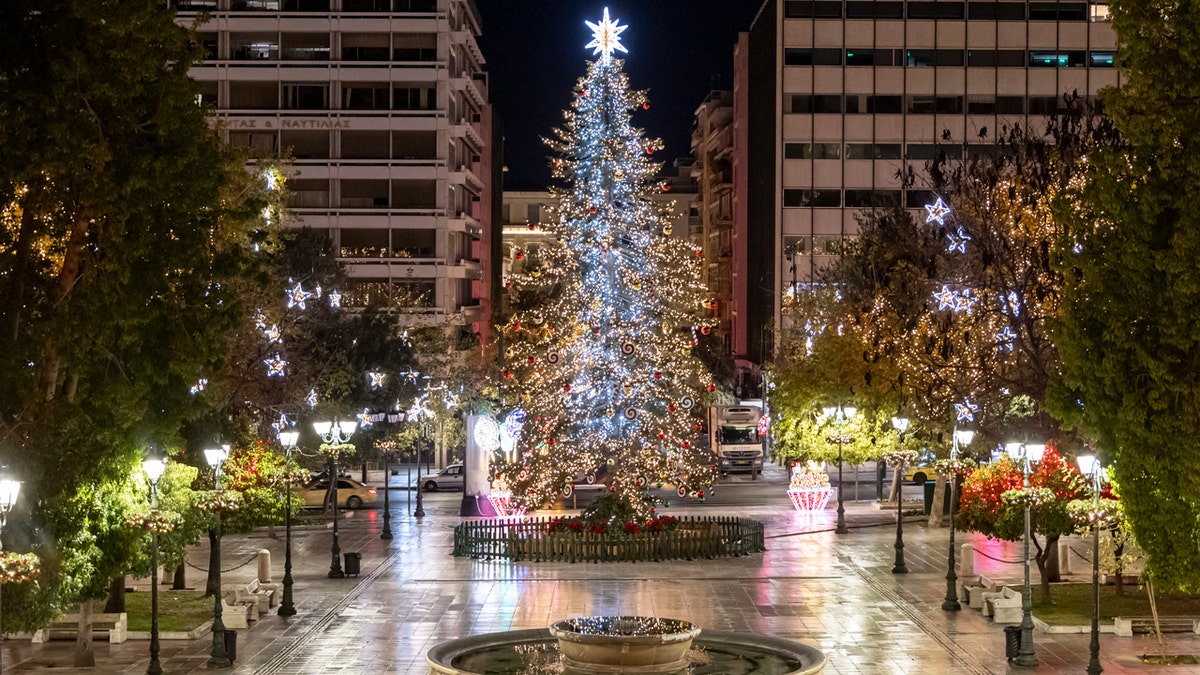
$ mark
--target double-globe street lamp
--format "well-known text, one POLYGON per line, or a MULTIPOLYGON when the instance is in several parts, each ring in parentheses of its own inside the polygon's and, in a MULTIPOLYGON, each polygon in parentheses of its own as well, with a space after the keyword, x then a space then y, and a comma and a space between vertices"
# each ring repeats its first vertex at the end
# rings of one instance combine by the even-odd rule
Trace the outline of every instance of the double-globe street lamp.
POLYGON ((153 449, 142 462, 142 469, 148 481, 151 519, 149 528, 152 540, 151 555, 151 605, 150 660, 146 675, 160 675, 163 671, 159 658, 160 649, 158 619, 158 587, 159 551, 156 524, 153 518, 158 508, 157 485, 166 469, 167 457, 153 449))
POLYGON ((1093 611, 1090 640, 1090 660, 1085 672, 1089 675, 1098 675, 1104 671, 1099 660, 1100 645, 1099 636, 1099 535, 1101 522, 1100 497, 1102 487, 1103 467, 1097 456, 1091 455, 1078 456, 1077 460, 1081 473, 1091 478, 1093 502, 1090 516, 1093 536, 1093 576, 1092 580, 1093 602, 1093 611))
POLYGON ((291 616, 296 614, 293 597, 291 520, 292 504, 292 484, 291 467, 292 451, 297 446, 299 438, 299 431, 281 431, 277 436, 285 451, 285 464, 284 473, 286 485, 285 520, 285 570, 283 580, 283 594, 278 612, 279 616, 291 616))
MULTIPOLYGON (((908 574, 904 553, 903 532, 902 528, 903 514, 903 491, 899 475, 896 482, 900 489, 897 492, 897 513, 896 520, 895 559, 892 574, 908 574)), ((891 419, 893 427, 898 433, 899 445, 902 446, 904 436, 910 425, 910 419, 894 415, 891 419)), ((901 461, 894 467, 894 471, 903 473, 906 465, 901 461)))
POLYGON ((420 434, 415 455, 417 466, 416 495, 416 504, 413 516, 418 519, 425 516, 422 499, 421 454, 425 448, 427 437, 427 420, 434 415, 433 411, 426 405, 419 401, 410 409, 407 415, 408 419, 417 421, 420 425, 420 434))
MULTIPOLYGON (((345 578, 341 565, 338 526, 338 502, 337 485, 338 481, 337 462, 337 452, 332 450, 329 454, 329 464, 328 468, 333 519, 331 554, 331 565, 327 577, 332 578, 345 578)), ((313 429, 325 443, 332 446, 338 446, 349 443, 350 438, 357 429, 357 421, 339 421, 336 417, 331 421, 313 421, 313 429)))
POLYGON ((837 443, 838 447, 838 492, 837 525, 834 533, 845 534, 849 532, 845 519, 843 488, 843 446, 853 440, 845 436, 843 429, 845 424, 857 414, 857 408, 850 406, 845 406, 840 405, 823 408, 823 418, 834 420, 837 431, 837 436, 827 437, 827 441, 837 443))
POLYGON ((232 666, 232 662, 227 653, 225 643, 225 629, 222 617, 221 562, 221 528, 222 512, 220 501, 222 490, 221 484, 222 464, 228 457, 230 446, 225 445, 204 450, 206 461, 214 469, 214 483, 217 500, 215 534, 213 541, 214 549, 212 559, 217 569, 209 572, 215 577, 214 610, 214 618, 212 630, 213 642, 209 659, 206 664, 209 669, 228 668, 232 666))
MULTIPOLYGON (((1038 662, 1033 643, 1032 603, 1029 558, 1031 531, 1030 503, 1026 498, 1024 512, 1024 585, 1022 599, 1022 620, 1020 626, 1021 639, 1018 655, 1014 660, 1017 665, 1028 667, 1036 667, 1038 662)), ((1028 492, 1033 462, 1041 462, 1045 448, 1045 444, 1008 443, 1005 447, 1005 453, 1020 465, 1023 476, 1023 488, 1028 492)))
POLYGON ((941 608, 946 611, 961 611, 961 605, 958 599, 955 548, 955 524, 954 519, 957 500, 955 492, 958 480, 958 466, 959 448, 970 444, 974 437, 975 432, 970 430, 954 428, 951 453, 951 472, 948 478, 950 495, 949 518, 949 526, 950 530, 946 595, 941 608))
MULTIPOLYGON (((0 536, 7 521, 7 515, 15 504, 20 491, 21 482, 14 479, 5 470, 0 476, 0 536)), ((2 659, 0 659, 0 672, 3 672, 2 659)), ((0 551, 3 550, 2 542, 0 542, 0 551)), ((0 618, 2 618, 2 613, 0 613, 0 618)))

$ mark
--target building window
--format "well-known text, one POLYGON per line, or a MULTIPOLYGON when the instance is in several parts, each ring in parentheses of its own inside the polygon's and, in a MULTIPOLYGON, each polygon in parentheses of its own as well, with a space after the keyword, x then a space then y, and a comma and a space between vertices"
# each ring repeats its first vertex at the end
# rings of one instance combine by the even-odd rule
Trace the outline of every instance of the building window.
POLYGON ((845 206, 853 208, 870 208, 898 206, 901 201, 901 190, 894 190, 846 189, 844 198, 845 206))
POLYGON ((906 65, 910 67, 949 66, 960 66, 964 65, 963 49, 922 49, 920 50, 907 50, 906 55, 906 65))
POLYGON ((1025 114, 1025 98, 1018 96, 997 96, 995 100, 995 114, 1025 114))
POLYGON ((821 1, 787 0, 784 4, 784 18, 842 18, 842 1, 821 1))
POLYGON ((815 49, 785 48, 784 66, 842 65, 842 49, 827 49, 821 48, 815 49))
POLYGON ((968 18, 982 20, 1005 20, 1024 21, 1026 17, 1026 2, 968 2, 968 18))
POLYGON ((1051 115, 1056 114, 1062 105, 1062 100, 1056 96, 1039 96, 1028 98, 1028 113, 1032 115, 1051 115))
POLYGON ((843 243, 841 235, 818 235, 813 237, 813 252, 817 255, 841 255, 843 248, 843 243))
POLYGON ((1089 66, 1096 68, 1111 68, 1115 66, 1114 59, 1115 55, 1113 51, 1093 51, 1089 53, 1089 66))
POLYGON ((862 160, 888 160, 901 159, 902 155, 901 144, 897 143, 855 143, 846 145, 846 158, 862 160))
POLYGON ((908 190, 905 194, 905 207, 912 209, 919 209, 924 207, 925 205, 933 203, 937 196, 932 191, 926 190, 908 190))
POLYGON ((292 84, 284 83, 283 88, 284 109, 303 110, 321 110, 328 109, 328 85, 313 83, 309 84, 299 83, 292 84))
POLYGON ((962 146, 953 144, 908 144, 906 148, 906 159, 913 160, 932 160, 939 157, 944 157, 947 159, 962 159, 962 146))
POLYGON ((832 143, 785 143, 785 159, 840 159, 840 144, 832 143))
POLYGON ((876 95, 867 97, 867 112, 873 114, 901 114, 903 111, 903 97, 897 95, 893 96, 889 95, 876 95))
POLYGON ((1085 65, 1085 52, 1081 50, 1064 51, 1044 50, 1030 50, 1029 55, 1029 67, 1081 67, 1085 65))
POLYGON ((907 2, 908 19, 964 19, 964 3, 948 2, 907 2))
POLYGON ((947 97, 921 96, 910 96, 907 108, 909 114, 961 114, 963 110, 963 100, 962 96, 947 97))
POLYGON ((806 95, 796 94, 788 97, 788 107, 784 112, 798 114, 821 113, 841 113, 843 100, 842 96, 820 95, 806 95))
POLYGON ((845 5, 846 18, 865 18, 898 19, 904 18, 904 2, 882 1, 847 1, 845 5))
POLYGON ((799 236, 783 236, 783 243, 784 245, 783 252, 786 257, 804 256, 810 254, 811 237, 804 235, 799 236))
POLYGON ((1081 2, 1059 2, 1029 2, 1029 20, 1072 21, 1087 21, 1089 13, 1087 3, 1081 2))
POLYGON ((1107 21, 1111 20, 1111 15, 1108 3, 1092 3, 1089 8, 1089 12, 1090 20, 1094 22, 1101 21, 1107 21))
POLYGON ((994 67, 1025 67, 1026 54, 1025 50, 968 50, 967 55, 967 66, 994 67))
POLYGON ((841 207, 841 202, 840 190, 834 189, 784 189, 784 207, 841 207))

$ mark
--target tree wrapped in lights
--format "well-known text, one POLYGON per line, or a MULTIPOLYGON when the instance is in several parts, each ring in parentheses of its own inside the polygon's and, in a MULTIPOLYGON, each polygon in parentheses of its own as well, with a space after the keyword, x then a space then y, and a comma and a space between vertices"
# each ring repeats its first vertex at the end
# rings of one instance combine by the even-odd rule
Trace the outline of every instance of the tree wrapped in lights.
POLYGON ((700 279, 700 249, 686 240, 670 237, 669 210, 651 201, 650 194, 666 189, 650 156, 661 147, 661 141, 647 138, 631 124, 631 112, 646 105, 646 93, 630 90, 622 62, 611 57, 614 50, 625 51, 617 36, 625 29, 609 19, 606 9, 602 23, 590 25, 598 58, 590 62, 556 140, 546 141, 558 154, 551 167, 567 186, 554 192, 558 204, 547 227, 557 243, 515 255, 525 263, 509 280, 523 301, 503 330, 506 349, 501 385, 505 398, 528 411, 516 454, 496 466, 517 497, 533 509, 543 504, 575 476, 609 462, 608 486, 635 504, 646 505, 646 486, 666 482, 686 484, 699 495, 712 480, 712 458, 693 447, 702 427, 702 409, 712 381, 693 351, 710 320, 704 317, 710 301, 700 279))

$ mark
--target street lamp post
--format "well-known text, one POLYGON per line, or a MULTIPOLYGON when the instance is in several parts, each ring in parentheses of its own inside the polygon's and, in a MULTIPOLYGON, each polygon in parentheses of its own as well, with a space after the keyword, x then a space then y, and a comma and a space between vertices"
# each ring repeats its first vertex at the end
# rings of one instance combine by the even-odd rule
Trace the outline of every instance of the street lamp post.
MULTIPOLYGON (((1036 667, 1038 662, 1033 643, 1032 605, 1030 579, 1029 553, 1031 533, 1030 507, 1027 499, 1024 511, 1024 584, 1022 600, 1022 620, 1020 626, 1021 636, 1019 654, 1013 661, 1018 665, 1026 667, 1036 667)), ((1020 463, 1023 476, 1023 487, 1028 490, 1032 463, 1041 461, 1045 448, 1044 444, 1008 443, 1005 448, 1005 453, 1020 463)))
POLYGON ((422 518, 426 515, 423 506, 421 476, 421 454, 425 445, 427 428, 423 416, 419 416, 421 433, 416 455, 417 471, 417 481, 416 502, 413 516, 416 518, 422 518))
POLYGON ((839 405, 823 408, 824 418, 835 420, 838 436, 827 438, 828 441, 836 442, 838 446, 838 492, 837 525, 834 533, 845 534, 849 532, 845 519, 845 515, 843 491, 843 448, 844 444, 853 440, 845 437, 843 430, 845 423, 855 415, 857 411, 856 407, 839 405))
MULTIPOLYGON (((896 538, 894 543, 895 553, 895 559, 892 574, 908 574, 904 552, 903 533, 902 525, 903 519, 903 508, 902 485, 897 495, 896 538)), ((910 424, 910 420, 904 417, 894 416, 891 420, 894 428, 898 433, 899 439, 902 445, 903 438, 910 424)), ((898 472, 904 472, 904 464, 900 463, 893 469, 898 472)), ((896 485, 900 486, 898 475, 896 485)))
POLYGON ((1102 485, 1103 468, 1099 458, 1093 455, 1086 455, 1076 458, 1082 474, 1091 476, 1092 481, 1093 503, 1091 518, 1093 533, 1093 576, 1092 580, 1093 602, 1090 642, 1090 660, 1085 672, 1089 675, 1100 675, 1103 671, 1099 658, 1100 647, 1099 634, 1099 551, 1100 507, 1099 502, 1102 485))
MULTIPOLYGON (((21 487, 21 482, 14 479, 6 472, 0 474, 0 536, 7 521, 7 515, 15 504, 21 487)), ((0 659, 0 672, 2 672, 2 659, 0 659)), ((0 542, 0 551, 3 550, 2 542, 0 542)), ((0 619, 2 619, 2 613, 0 613, 0 619)))
POLYGON ((391 450, 385 450, 384 455, 384 465, 385 465, 383 486, 384 498, 383 530, 381 534, 381 539, 386 540, 394 539, 390 524, 390 464, 391 450))
MULTIPOLYGON (((338 526, 338 505, 337 484, 338 480, 336 456, 337 452, 330 452, 328 472, 329 472, 330 490, 333 519, 330 569, 327 576, 331 578, 345 578, 341 565, 338 526)), ((350 438, 357 428, 357 421, 340 421, 335 417, 333 421, 313 421, 313 428, 326 444, 333 445, 340 445, 348 443, 350 438)))
MULTIPOLYGON (((152 536, 151 559, 151 619, 150 642, 150 660, 146 675, 160 675, 163 671, 159 658, 160 649, 158 619, 158 584, 159 552, 156 526, 152 520, 149 528, 152 536)), ((153 450, 142 462, 142 468, 148 481, 151 516, 158 510, 157 485, 166 468, 167 458, 153 450)))
POLYGON ((218 497, 217 518, 215 528, 214 546, 215 550, 213 556, 216 566, 215 574, 214 619, 212 628, 213 642, 210 657, 206 664, 209 669, 228 668, 233 665, 225 649, 225 629, 222 616, 221 572, 220 568, 221 558, 220 546, 221 542, 221 509, 219 503, 221 491, 221 482, 222 464, 228 458, 229 446, 225 445, 218 448, 211 448, 204 451, 206 461, 214 470, 215 491, 218 497))
POLYGON ((959 453, 959 447, 969 445, 973 439, 975 431, 955 428, 953 435, 951 454, 952 471, 949 477, 950 489, 949 524, 950 529, 946 596, 941 607, 946 611, 961 611, 961 605, 958 599, 957 582, 957 576, 955 568, 956 557, 955 544, 955 524, 954 520, 956 503, 955 491, 958 480, 958 473, 956 464, 959 453))
POLYGON ((281 444, 285 450, 285 479, 287 485, 285 519, 285 561, 283 583, 283 592, 278 615, 283 616, 291 616, 297 614, 293 598, 293 590, 291 532, 292 484, 290 468, 292 451, 297 446, 299 438, 299 431, 281 431, 278 436, 281 444))

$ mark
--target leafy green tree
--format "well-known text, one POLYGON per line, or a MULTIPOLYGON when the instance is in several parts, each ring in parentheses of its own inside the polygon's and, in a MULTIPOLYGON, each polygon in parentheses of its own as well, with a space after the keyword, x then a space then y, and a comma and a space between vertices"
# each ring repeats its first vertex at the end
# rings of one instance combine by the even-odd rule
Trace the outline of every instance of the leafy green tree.
POLYGON ((1163 0, 1117 0, 1109 4, 1118 38, 1122 86, 1101 94, 1106 113, 1129 143, 1096 149, 1088 155, 1089 172, 1080 174, 1058 212, 1066 225, 1065 248, 1074 252, 1060 262, 1066 278, 1063 315, 1054 337, 1062 357, 1063 379, 1053 399, 1056 414, 1097 441, 1096 448, 1122 487, 1122 501, 1136 540, 1148 555, 1146 571, 1157 587, 1200 592, 1200 482, 1200 416, 1200 371, 1195 366, 1200 344, 1194 309, 1200 305, 1200 210, 1196 209, 1193 185, 1200 168, 1200 55, 1192 46, 1200 27, 1200 6, 1163 0))
POLYGON ((1024 490, 1023 475, 1018 465, 1007 457, 993 463, 980 466, 967 476, 962 486, 961 503, 954 525, 960 529, 979 532, 989 537, 1010 541, 1021 541, 1024 535, 1025 503, 1030 504, 1031 543, 1035 548, 1043 598, 1050 600, 1050 582, 1058 579, 1057 544, 1060 538, 1074 532, 1075 525, 1067 504, 1086 494, 1086 486, 1077 469, 1054 450, 1047 447, 1042 460, 1030 475, 1030 490, 1024 490))
MULTIPOLYGON (((7 461, 26 482, 22 500, 30 510, 22 532, 10 527, 8 545, 34 548, 46 563, 37 602, 29 607, 6 602, 5 622, 36 622, 84 600, 102 597, 111 578, 128 570, 134 555, 123 520, 130 471, 149 444, 175 441, 181 423, 200 414, 204 407, 188 389, 225 359, 225 335, 242 311, 233 281, 249 267, 268 201, 259 182, 243 170, 244 159, 224 147, 197 100, 198 86, 187 73, 201 55, 190 31, 175 24, 173 10, 153 0, 11 0, 0 5, 0 144, 6 149, 0 171, 0 434, 9 449, 7 461)), ((90 665, 90 653, 81 653, 75 665, 90 665)), ((79 644, 91 643, 84 630, 79 644)))

